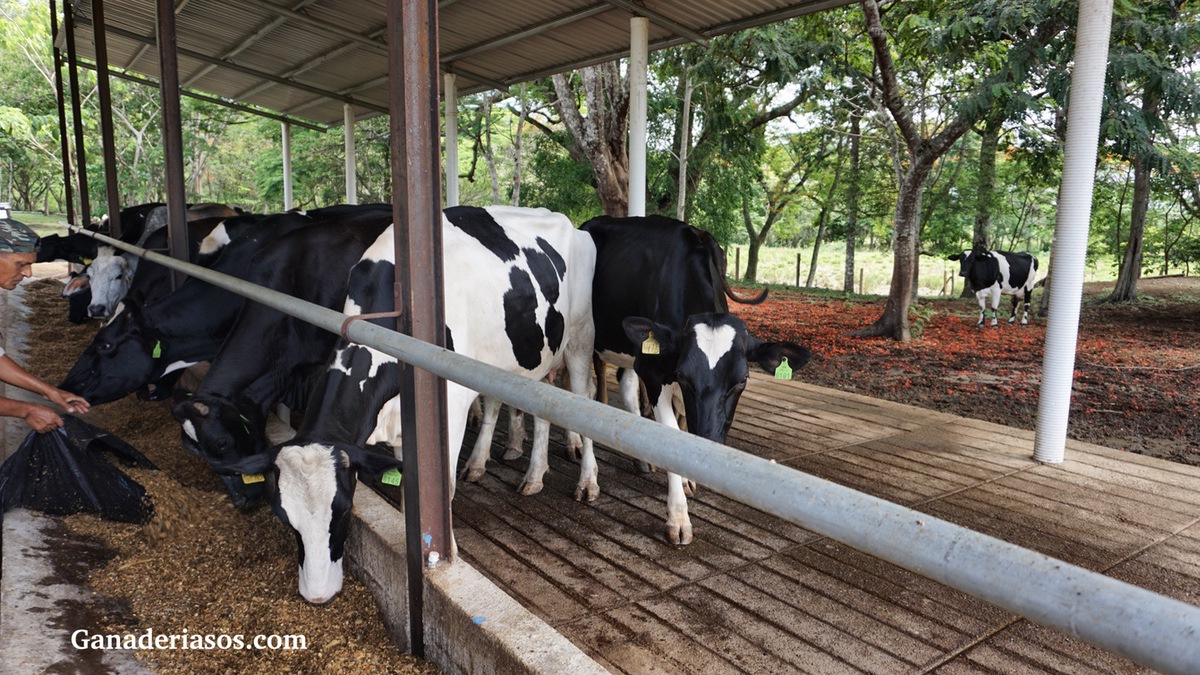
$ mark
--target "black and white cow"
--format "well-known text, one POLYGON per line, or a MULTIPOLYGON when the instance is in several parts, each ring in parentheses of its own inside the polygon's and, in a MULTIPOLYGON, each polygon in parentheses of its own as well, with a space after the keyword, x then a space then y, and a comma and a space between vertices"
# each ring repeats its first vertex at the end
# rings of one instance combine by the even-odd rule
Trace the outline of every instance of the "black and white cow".
MULTIPOLYGON (((257 303, 246 304, 196 392, 173 406, 173 413, 181 423, 184 447, 214 464, 227 464, 269 450, 265 426, 270 408, 281 402, 293 409, 304 408, 311 382, 322 371, 337 340, 337 335, 257 303)), ((254 257, 249 281, 334 310, 344 306, 349 272, 392 220, 391 206, 372 209, 316 223, 281 237, 254 257)), ((233 505, 244 508, 262 496, 264 483, 246 483, 240 476, 221 476, 233 505)))
MULTIPOLYGON (((509 371, 540 379, 549 372, 559 355, 563 355, 576 393, 588 394, 592 336, 590 286, 596 252, 589 236, 576 230, 564 216, 542 209, 453 207, 444 212, 442 233, 445 277, 445 316, 448 346, 457 352, 509 371)), ((271 470, 277 479, 273 508, 298 537, 300 558, 299 591, 308 602, 325 603, 341 590, 343 549, 357 472, 376 473, 399 463, 394 459, 362 450, 365 444, 380 442, 396 447, 400 439, 398 361, 375 350, 342 341, 335 350, 330 366, 313 389, 310 412, 295 438, 270 452, 221 469, 228 472, 250 474, 271 470)), ((352 314, 391 310, 393 306, 393 239, 390 227, 352 270, 345 313, 352 314)), ((454 383, 447 382, 447 413, 450 465, 456 465, 469 407, 477 393, 454 383)))
MULTIPOLYGON (((112 248, 101 246, 88 269, 91 282, 92 301, 89 307, 89 315, 93 318, 106 318, 114 311, 117 304, 129 291, 140 260, 139 256, 112 248)), ((133 230, 122 232, 121 240, 146 248, 156 247, 149 242, 154 238, 166 245, 167 206, 158 206, 148 212, 144 226, 137 232, 133 230)), ((206 203, 192 206, 186 211, 186 223, 209 222, 214 218, 237 218, 240 214, 234 208, 221 204, 206 203)), ((201 239, 208 233, 196 231, 196 239, 201 239)))
MULTIPOLYGON (((580 228, 592 236, 598 251, 592 301, 596 334, 595 350, 601 359, 626 370, 620 380, 622 398, 628 411, 640 415, 638 379, 644 384, 658 422, 678 429, 672 398, 680 393, 685 408, 688 432, 724 444, 752 363, 773 374, 784 358, 797 370, 812 358, 809 349, 790 342, 764 342, 751 335, 742 320, 727 311, 726 295, 739 302, 762 302, 767 293, 746 301, 735 296, 724 279, 724 254, 711 235, 674 219, 652 216, 623 218, 601 217, 589 221, 580 228)), ((692 532, 682 477, 669 472, 666 527, 668 540, 676 544, 690 544, 692 532)))
POLYGON ((991 327, 998 326, 998 311, 1001 295, 1012 295, 1012 314, 1008 320, 1011 325, 1016 321, 1020 294, 1024 295, 1024 306, 1020 324, 1027 325, 1032 292, 1035 285, 1038 259, 1028 252, 1014 253, 994 250, 974 249, 951 255, 947 259, 960 262, 959 276, 964 276, 978 299, 981 310, 976 327, 984 326, 985 312, 989 298, 993 314, 991 327))
MULTIPOLYGON (((158 301, 143 306, 132 300, 120 303, 108 323, 103 326, 64 379, 63 384, 95 404, 117 400, 142 387, 214 356, 227 335, 244 302, 240 296, 195 279, 188 279, 177 290, 158 301)), ((290 213, 270 216, 226 246, 212 266, 214 270, 245 279, 252 271, 250 263, 254 254, 288 232, 310 225, 315 221, 311 215, 290 213)))

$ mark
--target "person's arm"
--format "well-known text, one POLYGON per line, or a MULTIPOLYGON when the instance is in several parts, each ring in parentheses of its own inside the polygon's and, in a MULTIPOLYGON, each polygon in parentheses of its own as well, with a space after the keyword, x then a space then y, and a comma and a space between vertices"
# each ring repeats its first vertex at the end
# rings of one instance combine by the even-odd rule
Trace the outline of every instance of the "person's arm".
POLYGON ((8 384, 22 388, 42 396, 72 413, 86 413, 91 405, 81 397, 49 385, 26 371, 18 364, 6 355, 1 355, 0 360, 0 380, 8 384))
POLYGON ((62 420, 53 410, 45 406, 0 397, 0 416, 18 417, 22 419, 38 432, 43 433, 56 429, 64 424, 62 420))

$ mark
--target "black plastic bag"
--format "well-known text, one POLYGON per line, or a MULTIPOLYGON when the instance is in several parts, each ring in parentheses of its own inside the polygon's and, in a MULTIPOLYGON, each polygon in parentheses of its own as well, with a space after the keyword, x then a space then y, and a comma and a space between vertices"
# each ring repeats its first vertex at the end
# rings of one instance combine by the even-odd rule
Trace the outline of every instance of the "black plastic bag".
POLYGON ((101 451, 110 451, 124 462, 150 469, 156 468, 146 457, 120 438, 69 415, 63 415, 64 427, 44 434, 30 432, 19 448, 0 468, 0 505, 4 511, 22 507, 53 515, 65 515, 82 512, 96 513, 106 519, 124 522, 141 523, 148 521, 154 511, 144 488, 105 458, 101 451))

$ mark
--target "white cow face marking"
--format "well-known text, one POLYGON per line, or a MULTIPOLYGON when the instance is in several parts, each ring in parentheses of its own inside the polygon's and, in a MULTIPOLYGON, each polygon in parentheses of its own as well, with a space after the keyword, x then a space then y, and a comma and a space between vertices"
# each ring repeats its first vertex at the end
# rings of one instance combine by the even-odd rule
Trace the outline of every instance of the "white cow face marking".
POLYGON ((182 431, 194 442, 199 442, 198 436, 194 425, 192 421, 189 419, 182 422, 182 431))
POLYGON ((715 369, 721 358, 731 350, 736 334, 736 329, 730 325, 720 325, 712 326, 702 323, 697 323, 694 327, 696 345, 706 357, 710 370, 715 369))
POLYGON ((331 534, 335 516, 334 503, 338 493, 338 478, 334 452, 330 446, 315 443, 303 446, 284 446, 274 461, 278 472, 277 487, 278 500, 276 508, 280 516, 295 532, 300 550, 299 579, 299 592, 307 601, 317 604, 324 604, 341 590, 343 583, 341 546, 335 551, 332 545, 331 534))

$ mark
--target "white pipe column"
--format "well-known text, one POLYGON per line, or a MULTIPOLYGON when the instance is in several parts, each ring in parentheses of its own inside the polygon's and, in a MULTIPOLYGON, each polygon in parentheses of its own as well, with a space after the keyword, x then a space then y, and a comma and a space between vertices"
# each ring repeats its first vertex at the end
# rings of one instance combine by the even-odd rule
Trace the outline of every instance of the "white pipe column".
POLYGON ((1107 64, 1113 0, 1080 0, 1074 68, 1072 73, 1063 169, 1057 210, 1053 257, 1053 279, 1050 289, 1050 314, 1047 327, 1034 450, 1034 460, 1046 463, 1061 463, 1064 459, 1091 209, 1104 82, 1107 64))
POLYGON ((355 119, 351 104, 344 104, 345 165, 346 204, 357 204, 356 153, 354 130, 355 119))
POLYGON ((283 170, 284 210, 289 210, 293 208, 294 204, 292 179, 291 156, 290 124, 286 121, 282 123, 282 148, 283 170))
POLYGON ((444 81, 445 129, 445 140, 444 159, 445 165, 446 207, 459 205, 459 168, 457 138, 458 134, 458 103, 456 77, 455 73, 446 73, 442 76, 444 81))
POLYGON ((628 147, 629 165, 628 216, 644 216, 646 212, 646 163, 647 131, 647 80, 649 19, 642 17, 632 17, 630 25, 630 58, 628 78, 630 91, 629 98, 629 140, 628 147))

